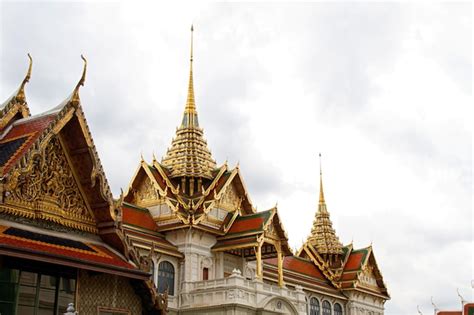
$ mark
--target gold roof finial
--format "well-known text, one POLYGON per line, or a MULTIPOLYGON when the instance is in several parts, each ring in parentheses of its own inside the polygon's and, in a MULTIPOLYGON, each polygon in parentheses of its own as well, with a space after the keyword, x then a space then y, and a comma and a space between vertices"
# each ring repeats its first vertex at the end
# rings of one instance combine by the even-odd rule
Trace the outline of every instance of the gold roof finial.
POLYGON ((21 84, 16 96, 16 100, 19 102, 25 102, 26 100, 25 92, 24 89, 27 82, 29 82, 30 78, 31 78, 32 66, 32 58, 30 54, 28 53, 27 55, 29 59, 29 66, 27 72, 27 73, 21 84))
POLYGON ((324 204, 325 202, 323 189, 322 172, 322 166, 321 157, 321 153, 319 153, 320 171, 320 189, 319 202, 320 204, 324 204))
POLYGON ((193 34, 194 28, 191 24, 191 37, 190 70, 189 77, 188 90, 187 99, 183 118, 182 125, 186 127, 194 126, 199 127, 197 116, 197 112, 195 102, 194 92, 193 79, 193 34))
POLYGON ((81 54, 81 58, 84 62, 84 65, 82 75, 73 92, 72 99, 73 102, 80 102, 79 93, 80 86, 84 86, 86 76, 87 66, 87 61, 85 57, 81 54))

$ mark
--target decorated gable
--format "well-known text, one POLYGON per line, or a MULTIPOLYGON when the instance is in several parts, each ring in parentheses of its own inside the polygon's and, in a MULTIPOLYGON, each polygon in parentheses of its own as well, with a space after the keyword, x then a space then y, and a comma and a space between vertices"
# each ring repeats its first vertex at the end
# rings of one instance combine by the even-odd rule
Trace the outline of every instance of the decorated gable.
POLYGON ((232 183, 225 187, 221 197, 220 198, 215 204, 215 208, 218 209, 224 210, 228 212, 232 212, 236 210, 240 207, 241 200, 235 187, 232 183))
POLYGON ((154 205, 159 204, 161 200, 158 191, 154 185, 151 179, 144 173, 142 177, 132 191, 133 197, 132 196, 133 203, 139 206, 145 207, 154 205))
POLYGON ((32 156, 24 169, 18 165, 13 171, 8 183, 3 205, 0 206, 6 212, 34 219, 38 218, 57 222, 67 226, 91 232, 96 232, 95 220, 83 194, 68 160, 67 154, 63 150, 60 139, 56 136, 51 139, 44 149, 44 153, 32 156))
POLYGON ((359 276, 359 285, 360 287, 364 287, 379 292, 381 292, 379 287, 377 283, 377 277, 375 273, 375 268, 376 267, 371 264, 367 264, 359 276))

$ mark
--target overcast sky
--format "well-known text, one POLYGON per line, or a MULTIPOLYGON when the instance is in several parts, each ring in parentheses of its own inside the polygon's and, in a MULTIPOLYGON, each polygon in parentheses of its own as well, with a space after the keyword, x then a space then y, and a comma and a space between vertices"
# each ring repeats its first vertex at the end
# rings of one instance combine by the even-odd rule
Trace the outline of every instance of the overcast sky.
POLYGON ((0 99, 7 99, 23 79, 27 66, 27 52, 31 53, 34 60, 32 79, 27 88, 27 98, 33 115, 58 104, 69 95, 80 77, 82 69, 81 52, 88 58, 89 66, 85 85, 81 91, 82 104, 110 184, 116 197, 121 187, 126 188, 142 155, 151 162, 153 151, 159 157, 163 156, 180 121, 186 98, 189 63, 189 29, 192 22, 195 26, 195 55, 194 76, 196 100, 200 121, 217 164, 227 161, 233 167, 238 161, 253 203, 260 210, 268 209, 276 203, 293 247, 299 247, 309 233, 317 207, 319 185, 317 152, 322 152, 326 201, 337 233, 344 244, 354 242, 355 247, 364 247, 373 242, 374 252, 392 298, 386 305, 386 314, 415 314, 418 304, 426 315, 432 313, 431 295, 440 308, 461 309, 456 288, 468 299, 473 299, 470 283, 473 276, 472 151, 472 4, 387 3, 223 4, 197 4, 175 7, 144 3, 120 3, 0 2, 0 99))

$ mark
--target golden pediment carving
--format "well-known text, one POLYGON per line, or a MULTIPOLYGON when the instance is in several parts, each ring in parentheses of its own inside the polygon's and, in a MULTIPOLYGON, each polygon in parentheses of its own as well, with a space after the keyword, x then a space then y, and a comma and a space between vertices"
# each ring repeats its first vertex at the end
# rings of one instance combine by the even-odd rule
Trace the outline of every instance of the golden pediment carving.
POLYGON ((225 189, 225 191, 217 202, 215 207, 219 208, 232 212, 236 210, 240 205, 240 198, 233 184, 229 184, 225 189))
POLYGON ((27 166, 23 169, 18 166, 12 173, 7 184, 4 202, 0 207, 0 211, 30 218, 49 220, 67 226, 90 232, 96 232, 95 220, 90 209, 85 201, 80 187, 77 183, 65 153, 58 138, 53 136, 41 153, 30 156, 27 166))
POLYGON ((154 205, 159 203, 163 203, 163 198, 159 194, 158 190, 154 186, 150 178, 146 177, 138 186, 133 192, 134 199, 134 203, 140 206, 147 206, 154 205))

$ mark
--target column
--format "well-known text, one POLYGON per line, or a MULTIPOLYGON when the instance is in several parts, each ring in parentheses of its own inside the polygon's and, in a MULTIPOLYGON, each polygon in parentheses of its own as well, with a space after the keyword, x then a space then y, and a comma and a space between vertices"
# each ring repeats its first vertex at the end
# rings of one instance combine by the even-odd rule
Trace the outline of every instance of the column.
POLYGON ((257 248, 256 255, 256 278, 260 280, 263 280, 263 274, 261 254, 261 250, 263 243, 264 242, 260 242, 257 248))
POLYGON ((278 284, 280 287, 284 287, 283 272, 283 259, 281 250, 281 246, 279 243, 276 248, 277 252, 278 270, 278 284))

